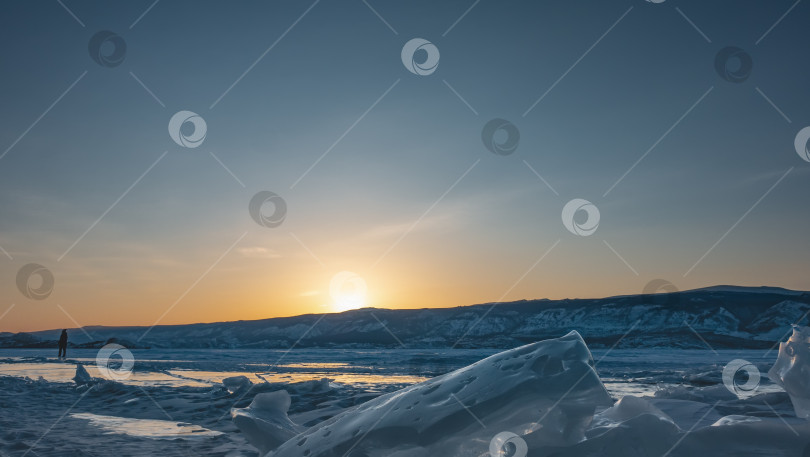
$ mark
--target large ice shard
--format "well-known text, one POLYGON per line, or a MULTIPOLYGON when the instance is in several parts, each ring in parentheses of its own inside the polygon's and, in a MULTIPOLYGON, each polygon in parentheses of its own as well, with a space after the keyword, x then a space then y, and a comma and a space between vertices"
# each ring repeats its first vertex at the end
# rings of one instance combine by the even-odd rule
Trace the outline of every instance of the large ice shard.
POLYGON ((246 408, 234 409, 232 413, 233 422, 238 426, 252 445, 259 449, 262 455, 273 449, 298 434, 304 429, 291 421, 287 415, 291 402, 290 396, 286 390, 257 394, 250 405, 246 408))
POLYGON ((73 378, 72 378, 76 384, 81 385, 87 384, 93 382, 93 379, 86 370, 82 364, 77 364, 75 374, 73 378))
MULTIPOLYGON (((497 354, 461 369, 377 398, 343 412, 297 435, 268 453, 266 457, 318 457, 361 456, 367 457, 464 456, 489 456, 491 443, 510 434, 509 442, 526 446, 530 450, 550 446, 568 446, 582 441, 596 409, 611 406, 613 402, 594 369, 592 356, 578 332, 571 332, 563 337, 534 343, 497 354)), ((253 426, 238 409, 234 414, 238 426, 243 430, 253 426)))
POLYGON ((242 392, 250 388, 254 384, 246 376, 242 375, 239 376, 229 377, 222 380, 223 385, 231 394, 235 393, 242 392))
POLYGON ((810 418, 810 327, 804 327, 794 326, 792 336, 785 342, 780 343, 777 360, 773 367, 769 370, 768 375, 771 380, 782 387, 788 394, 793 405, 796 416, 805 419, 810 418))

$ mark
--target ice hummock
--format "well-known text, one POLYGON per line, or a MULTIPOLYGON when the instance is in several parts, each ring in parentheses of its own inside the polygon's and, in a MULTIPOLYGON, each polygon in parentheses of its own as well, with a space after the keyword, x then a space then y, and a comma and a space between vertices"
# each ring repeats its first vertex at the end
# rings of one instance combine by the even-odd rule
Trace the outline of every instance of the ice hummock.
POLYGON ((242 392, 250 388, 254 384, 247 377, 243 375, 239 375, 223 379, 222 383, 225 388, 231 393, 242 392))
MULTIPOLYGON (((257 395, 250 407, 233 410, 234 422, 264 457, 468 457, 507 456, 518 457, 692 457, 696 455, 728 456, 755 455, 784 456, 810 455, 810 421, 801 418, 802 407, 796 407, 797 417, 789 412, 792 398, 804 398, 805 378, 800 376, 808 359, 782 354, 772 372, 779 374, 791 393, 764 391, 749 398, 739 398, 720 385, 691 388, 682 387, 659 390, 654 397, 623 396, 614 404, 596 372, 591 354, 577 331, 563 337, 542 341, 503 352, 442 376, 370 400, 305 429, 288 418, 290 396, 285 390, 257 395)), ((807 336, 797 330, 795 339, 807 345, 807 336)))
POLYGON ((780 343, 777 361, 768 373, 769 378, 774 382, 784 388, 790 397, 797 417, 806 419, 810 418, 810 327, 793 326, 793 332, 788 341, 780 343))
POLYGON ((573 331, 562 337, 534 343, 494 355, 469 366, 377 398, 350 409, 296 435, 296 428, 286 415, 290 396, 278 392, 258 395, 250 407, 233 411, 234 420, 249 440, 269 457, 311 457, 340 456, 346 454, 374 457, 391 456, 404 457, 428 455, 457 456, 488 455, 490 443, 498 433, 509 432, 518 436, 531 448, 571 446, 585 439, 585 430, 590 424, 597 409, 610 407, 613 402, 594 369, 593 357, 579 333, 573 331), (271 451, 270 446, 284 436, 291 438, 271 451))
POLYGON ((87 384, 93 382, 93 379, 87 371, 82 364, 76 364, 76 372, 73 378, 74 382, 79 385, 87 384))
POLYGON ((290 394, 285 390, 257 394, 250 405, 246 408, 236 409, 232 412, 233 421, 242 431, 250 443, 258 449, 262 455, 274 449, 283 443, 302 432, 304 428, 292 422, 287 415, 291 402, 290 394))

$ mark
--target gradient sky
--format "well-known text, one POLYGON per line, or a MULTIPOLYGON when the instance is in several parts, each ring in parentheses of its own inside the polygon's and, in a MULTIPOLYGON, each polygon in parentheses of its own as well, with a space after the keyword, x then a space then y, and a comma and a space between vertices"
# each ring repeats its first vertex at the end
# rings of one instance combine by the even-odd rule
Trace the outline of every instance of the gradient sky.
POLYGON ((323 1, 313 5, 308 1, 258 2, 160 1, 141 17, 153 1, 108 2, 19 0, 0 4, 2 81, 0 91, 0 233, 0 331, 21 331, 81 325, 152 325, 262 318, 337 311, 329 281, 342 270, 357 273, 367 284, 366 306, 395 308, 442 307, 527 298, 591 297, 639 293, 651 279, 664 278, 681 290, 717 284, 766 285, 808 290, 810 165, 793 150, 796 133, 810 123, 809 4, 800 3, 772 28, 795 1, 529 1, 429 1, 368 1, 384 21, 363 1, 323 1), (590 237, 568 233, 561 220, 562 207, 574 197, 590 200, 601 210, 600 228, 590 237), (167 128, 170 117, 182 109, 198 113, 208 123, 207 137, 199 148, 184 148, 171 141, 167 128), (427 77, 410 73, 401 62, 400 49, 412 38, 426 38, 440 49, 439 69, 427 77), (42 301, 25 298, 14 283, 18 270, 27 263, 44 264, 56 277, 52 294, 42 301), (482 126, 495 117, 509 120, 521 131, 517 152, 503 156, 488 152, 481 139, 482 126), (248 201, 264 189, 277 193, 287 202, 288 216, 279 228, 260 227, 249 215, 248 201), (742 48, 753 58, 753 72, 744 83, 727 82, 714 69, 715 54, 726 45, 742 48), (127 42, 123 64, 109 69, 91 60, 87 42, 100 30, 112 30, 127 42), (605 194, 649 149, 649 153, 609 193, 605 194))

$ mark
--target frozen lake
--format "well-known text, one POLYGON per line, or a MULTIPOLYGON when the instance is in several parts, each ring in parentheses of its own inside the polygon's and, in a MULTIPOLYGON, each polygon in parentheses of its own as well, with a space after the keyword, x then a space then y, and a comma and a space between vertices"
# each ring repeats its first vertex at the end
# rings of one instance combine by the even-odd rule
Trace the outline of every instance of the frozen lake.
MULTIPOLYGON (((204 387, 219 383, 226 377, 244 375, 256 382, 297 382, 327 378, 337 383, 357 386, 375 390, 385 386, 411 384, 458 369, 498 352, 490 349, 421 350, 417 349, 377 350, 318 349, 276 350, 150 350, 131 350, 136 361, 132 377, 121 382, 132 385, 204 387)), ((627 395, 652 395, 658 388, 674 385, 704 385, 720 383, 722 370, 726 363, 736 359, 748 360, 765 373, 776 358, 776 351, 756 350, 737 350, 617 349, 592 351, 598 372, 609 391, 616 397, 627 395)), ((70 382, 75 373, 75 363, 84 364, 91 376, 102 377, 95 367, 96 349, 71 350, 67 361, 57 361, 53 350, 31 349, 0 349, 0 376, 40 378, 54 382, 70 382)), ((779 389, 764 377, 759 389, 770 391, 779 389)))
MULTIPOLYGON (((78 387, 72 381, 79 363, 95 378, 103 375, 95 366, 97 350, 69 350, 67 361, 58 361, 53 350, 0 350, 0 456, 77 456, 113 455, 210 456, 230 457, 259 455, 231 420, 231 408, 247 406, 256 393, 286 389, 292 397, 290 416, 296 423, 308 426, 384 394, 469 365, 500 351, 473 349, 445 350, 423 349, 377 350, 316 349, 274 350, 132 350, 136 362, 131 376, 118 382, 78 387), (245 375, 254 385, 249 394, 225 390, 222 379, 245 375)), ((730 351, 655 349, 618 350, 592 350, 597 372, 611 396, 616 399, 629 395, 655 397, 656 391, 681 388, 678 398, 706 388, 734 397, 722 388, 722 368, 732 360, 743 359, 752 363, 763 374, 757 393, 782 392, 765 375, 778 356, 776 351, 748 350, 730 351)), ((763 405, 734 407, 760 414, 771 414, 763 405)), ((682 420, 696 420, 701 415, 685 412, 682 420)), ((779 414, 790 414, 789 405, 782 401, 779 414)), ((713 397, 700 400, 710 404, 713 397)))

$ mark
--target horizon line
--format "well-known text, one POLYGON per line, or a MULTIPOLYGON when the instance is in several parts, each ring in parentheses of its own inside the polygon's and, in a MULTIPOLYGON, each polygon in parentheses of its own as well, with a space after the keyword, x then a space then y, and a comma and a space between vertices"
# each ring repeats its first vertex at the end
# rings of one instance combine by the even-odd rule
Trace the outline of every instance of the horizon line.
MULTIPOLYGON (((506 301, 495 301, 452 306, 434 307, 389 308, 369 306, 336 312, 314 313, 308 313, 283 316, 277 316, 255 319, 242 319, 222 321, 196 322, 157 325, 154 327, 186 326, 197 325, 207 325, 242 322, 253 322, 276 319, 284 319, 308 316, 324 315, 336 315, 365 310, 402 311, 431 309, 436 310, 480 306, 498 304, 508 304, 520 302, 539 301, 593 300, 602 300, 614 298, 621 298, 645 295, 663 295, 716 290, 720 292, 722 288, 749 289, 737 291, 727 290, 732 293, 737 292, 741 293, 764 289, 787 292, 791 295, 801 295, 810 291, 792 289, 776 286, 745 286, 726 284, 715 285, 683 290, 677 290, 669 292, 658 290, 651 293, 643 293, 612 295, 601 297, 570 297, 553 299, 547 298, 528 298, 506 301)), ((26 333, 39 333, 55 331, 61 331, 62 329, 73 330, 111 328, 129 328, 150 327, 146 324, 140 325, 91 325, 76 327, 67 327, 13 332, 0 331, 0 334, 5 333, 15 334, 26 333)))

